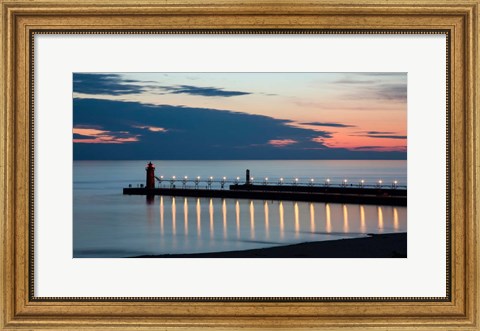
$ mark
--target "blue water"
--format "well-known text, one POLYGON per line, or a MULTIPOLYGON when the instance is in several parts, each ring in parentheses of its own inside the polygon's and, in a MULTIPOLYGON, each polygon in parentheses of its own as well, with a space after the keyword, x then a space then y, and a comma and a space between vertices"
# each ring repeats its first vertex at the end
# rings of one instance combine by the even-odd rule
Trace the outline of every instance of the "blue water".
MULTIPOLYGON (((145 196, 129 196, 121 194, 123 187, 145 184, 145 166, 148 161, 73 161, 73 257, 125 257, 154 254, 193 253, 252 249, 303 242, 340 239, 364 236, 369 233, 407 232, 407 211, 405 207, 261 200, 195 198, 156 196, 153 202, 147 203, 145 196)), ((293 183, 297 177, 300 183, 312 182, 317 185, 323 184, 329 178, 331 185, 340 184, 346 179, 349 185, 357 185, 362 178, 366 185, 377 185, 380 179, 385 187, 396 181, 399 186, 407 185, 407 161, 302 161, 276 161, 154 161, 157 177, 163 176, 164 182, 158 185, 182 187, 184 177, 188 176, 187 187, 195 184, 190 181, 200 176, 199 186, 207 186, 209 177, 213 177, 213 186, 221 186, 216 182, 226 177, 226 181, 245 180, 245 169, 250 169, 255 182, 263 183, 267 177, 267 183, 275 183, 282 177, 285 183, 293 183)))

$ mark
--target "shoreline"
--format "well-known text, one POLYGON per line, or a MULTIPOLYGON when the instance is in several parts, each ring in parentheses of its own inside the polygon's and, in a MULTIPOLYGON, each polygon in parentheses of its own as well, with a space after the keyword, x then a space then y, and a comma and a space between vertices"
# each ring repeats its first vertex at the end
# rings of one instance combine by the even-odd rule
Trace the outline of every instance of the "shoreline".
POLYGON ((368 234, 368 237, 360 238, 353 238, 323 241, 310 242, 280 246, 264 248, 235 251, 179 254, 146 255, 131 257, 134 258, 407 258, 407 233, 391 233, 387 234, 368 234))

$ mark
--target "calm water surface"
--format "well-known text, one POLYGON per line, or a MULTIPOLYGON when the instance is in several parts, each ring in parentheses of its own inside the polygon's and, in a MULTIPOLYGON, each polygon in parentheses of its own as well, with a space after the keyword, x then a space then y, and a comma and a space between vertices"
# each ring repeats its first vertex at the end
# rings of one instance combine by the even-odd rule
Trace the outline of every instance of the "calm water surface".
MULTIPOLYGON (((368 233, 407 232, 407 211, 406 207, 260 200, 195 198, 156 196, 153 202, 147 203, 145 196, 130 196, 122 194, 122 188, 129 185, 136 186, 145 182, 145 166, 148 161, 74 161, 73 172, 73 257, 124 257, 153 254, 192 253, 252 249, 303 242, 340 239, 364 236, 368 233)), ((185 177, 206 179, 213 176, 217 181, 225 176, 229 180, 244 176, 245 169, 249 168, 256 180, 263 181, 266 176, 271 182, 283 177, 287 183, 297 178, 304 183, 313 178, 316 183, 323 183, 327 177, 335 184, 347 178, 349 183, 358 183, 360 179, 372 184, 381 180, 385 183, 391 183, 396 179, 400 185, 406 185, 406 161, 296 161, 155 161, 156 175, 171 179, 173 175, 180 179, 185 177)))

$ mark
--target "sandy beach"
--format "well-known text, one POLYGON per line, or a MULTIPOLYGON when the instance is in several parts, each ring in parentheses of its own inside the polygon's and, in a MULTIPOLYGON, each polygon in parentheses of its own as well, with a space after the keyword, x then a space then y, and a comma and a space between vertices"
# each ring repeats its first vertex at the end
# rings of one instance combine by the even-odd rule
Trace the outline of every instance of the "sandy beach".
POLYGON ((136 258, 407 258, 407 233, 396 233, 392 234, 371 234, 366 238, 343 239, 328 241, 310 242, 276 247, 237 251, 205 253, 187 254, 175 254, 157 255, 139 256, 136 258))

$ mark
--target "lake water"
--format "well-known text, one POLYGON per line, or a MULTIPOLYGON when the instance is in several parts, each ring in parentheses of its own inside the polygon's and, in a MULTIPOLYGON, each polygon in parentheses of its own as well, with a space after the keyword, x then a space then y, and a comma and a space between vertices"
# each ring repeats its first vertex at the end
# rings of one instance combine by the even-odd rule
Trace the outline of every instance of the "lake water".
MULTIPOLYGON (((130 196, 122 194, 122 187, 145 185, 145 166, 148 161, 73 161, 73 256, 93 258, 118 257, 159 254, 211 252, 252 249, 312 241, 331 240, 364 236, 368 233, 390 233, 407 231, 407 207, 261 200, 194 198, 156 196, 153 201, 148 202, 145 196, 130 196)), ((304 182, 324 183, 328 177, 332 185, 341 183, 346 179, 350 185, 357 185, 362 178, 366 184, 378 185, 380 179, 385 186, 397 181, 400 186, 407 185, 407 161, 322 161, 299 160, 281 161, 152 161, 156 167, 156 176, 165 178, 161 185, 175 185, 181 188, 184 175, 190 180, 200 176, 200 186, 209 185, 205 180, 212 176, 214 182, 226 177, 227 182, 245 178, 245 169, 250 169, 255 181, 261 183, 268 177, 268 182, 275 183, 282 177, 285 183, 304 182), (172 182, 173 175, 177 181, 172 182)))

